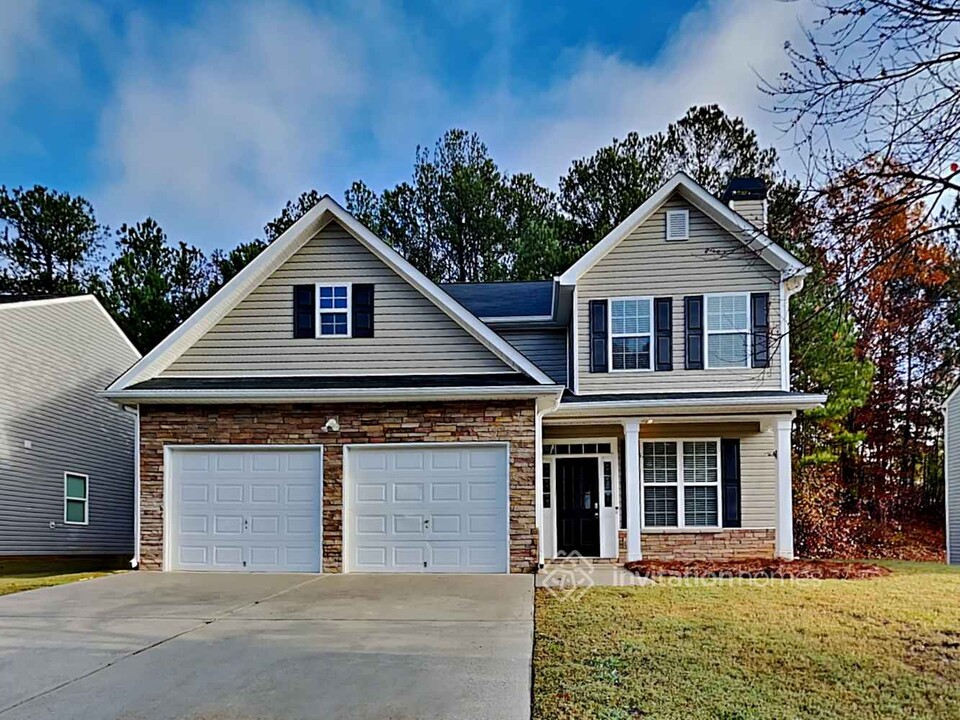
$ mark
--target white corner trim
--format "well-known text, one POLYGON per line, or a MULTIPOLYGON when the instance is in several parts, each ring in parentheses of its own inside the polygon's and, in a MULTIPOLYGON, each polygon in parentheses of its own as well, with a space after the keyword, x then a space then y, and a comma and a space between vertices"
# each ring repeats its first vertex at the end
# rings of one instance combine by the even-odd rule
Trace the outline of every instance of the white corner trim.
POLYGON ((742 242, 746 246, 756 251, 759 256, 777 270, 794 275, 803 275, 807 269, 802 262, 761 232, 748 221, 716 198, 683 172, 678 172, 564 273, 559 277, 562 285, 575 285, 578 280, 637 227, 651 216, 675 191, 681 191, 686 199, 742 242))
POLYGON ((140 535, 141 527, 141 521, 140 517, 141 509, 140 445, 141 438, 140 417, 140 409, 138 404, 135 409, 136 413, 135 421, 134 474, 134 555, 130 562, 131 568, 137 569, 140 563, 141 541, 140 535))
POLYGON ((775 539, 775 551, 777 557, 790 560, 794 559, 793 512, 792 479, 792 446, 791 442, 792 418, 786 417, 777 419, 775 426, 777 463, 777 517, 775 539))
POLYGON ((156 376, 168 367, 202 336, 328 223, 335 219, 370 251, 413 286, 501 360, 544 385, 553 385, 553 380, 511 345, 420 272, 343 208, 328 194, 317 204, 271 244, 156 347, 108 387, 108 391, 120 390, 143 380, 156 376))

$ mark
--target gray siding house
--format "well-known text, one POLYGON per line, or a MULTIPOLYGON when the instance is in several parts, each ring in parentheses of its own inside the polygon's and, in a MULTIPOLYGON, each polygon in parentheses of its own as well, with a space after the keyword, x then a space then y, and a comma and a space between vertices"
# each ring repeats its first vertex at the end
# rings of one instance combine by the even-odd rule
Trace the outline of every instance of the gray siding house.
POLYGON ((960 565, 960 385, 948 398, 944 406, 945 424, 945 481, 946 503, 946 529, 947 563, 960 565))
POLYGON ((436 285, 327 195, 144 358, 110 385, 104 395, 137 412, 139 449, 137 472, 137 566, 157 570, 458 573, 530 572, 575 555, 605 563, 652 559, 793 558, 791 430, 795 413, 820 405, 826 397, 792 391, 789 370, 789 304, 810 269, 764 234, 766 193, 761 181, 742 182, 722 201, 679 172, 559 277, 544 281, 436 285))
POLYGON ((0 556, 132 556, 134 544, 134 469, 136 417, 97 394, 141 356, 93 295, 75 297, 34 300, 0 299, 0 556))

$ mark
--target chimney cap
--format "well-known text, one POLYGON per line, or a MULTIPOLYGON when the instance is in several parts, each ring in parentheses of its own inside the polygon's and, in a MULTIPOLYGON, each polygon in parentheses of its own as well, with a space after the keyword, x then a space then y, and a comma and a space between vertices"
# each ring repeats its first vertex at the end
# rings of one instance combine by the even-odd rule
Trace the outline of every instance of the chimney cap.
POLYGON ((728 203, 731 201, 754 200, 762 200, 766 199, 767 189, 765 180, 757 177, 731 177, 721 196, 721 202, 728 203))

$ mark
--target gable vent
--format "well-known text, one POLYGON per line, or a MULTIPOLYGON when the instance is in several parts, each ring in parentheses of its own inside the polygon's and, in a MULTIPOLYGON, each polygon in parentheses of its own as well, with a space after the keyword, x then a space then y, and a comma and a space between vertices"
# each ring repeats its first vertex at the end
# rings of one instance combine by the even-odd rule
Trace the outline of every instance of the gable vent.
POLYGON ((671 241, 687 240, 689 236, 689 211, 685 209, 680 210, 668 210, 666 213, 666 240, 671 241))

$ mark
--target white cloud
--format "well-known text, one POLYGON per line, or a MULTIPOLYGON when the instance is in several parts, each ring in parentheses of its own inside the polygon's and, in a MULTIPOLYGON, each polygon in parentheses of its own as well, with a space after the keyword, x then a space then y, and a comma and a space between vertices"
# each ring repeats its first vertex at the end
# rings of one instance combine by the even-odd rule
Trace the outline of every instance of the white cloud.
POLYGON ((656 132, 683 115, 690 106, 717 103, 729 113, 742 116, 757 131, 761 141, 786 148, 786 142, 774 128, 774 117, 764 109, 765 97, 758 89, 759 75, 770 80, 787 65, 783 44, 788 39, 797 40, 802 33, 797 17, 810 12, 810 4, 747 0, 739 2, 710 2, 687 16, 662 53, 648 65, 637 65, 617 56, 585 48, 573 73, 540 93, 512 98, 509 112, 482 119, 479 127, 494 149, 495 156, 507 158, 512 169, 533 171, 546 184, 554 185, 573 159, 592 154, 596 149, 633 130, 643 133, 656 132))
POLYGON ((245 5, 208 13, 195 28, 163 35, 162 52, 156 52, 148 38, 155 28, 143 22, 132 34, 132 43, 143 45, 119 78, 114 104, 107 111, 103 125, 102 152, 111 170, 111 178, 101 194, 109 215, 137 207, 142 215, 153 214, 172 234, 209 246, 217 243, 229 245, 252 236, 251 216, 267 220, 291 193, 310 185, 317 171, 316 159, 336 150, 348 119, 362 94, 364 74, 352 37, 330 23, 293 5, 245 5))
POLYGON ((442 62, 430 35, 444 25, 442 12, 428 27, 413 21, 391 4, 356 1, 340 12, 309 10, 291 0, 285 3, 213 5, 190 19, 190 27, 170 27, 139 16, 130 21, 115 90, 104 111, 99 154, 109 172, 92 198, 107 221, 130 221, 152 214, 172 235, 212 249, 252 237, 285 201, 309 186, 337 194, 354 178, 363 178, 377 189, 407 177, 415 144, 429 143, 453 125, 479 130, 497 160, 512 171, 530 171, 552 187, 573 158, 584 156, 630 131, 653 132, 681 116, 693 104, 717 103, 757 128, 764 142, 778 142, 771 115, 763 110, 756 72, 770 78, 785 66, 784 41, 799 36, 798 14, 809 13, 809 4, 758 0, 706 3, 687 16, 658 56, 645 65, 589 47, 565 48, 562 60, 571 70, 541 88, 510 82, 511 40, 510 19, 478 5, 469 11, 484 17, 469 21, 492 33, 487 57, 477 58, 477 67, 490 81, 470 99, 443 84, 442 62))

